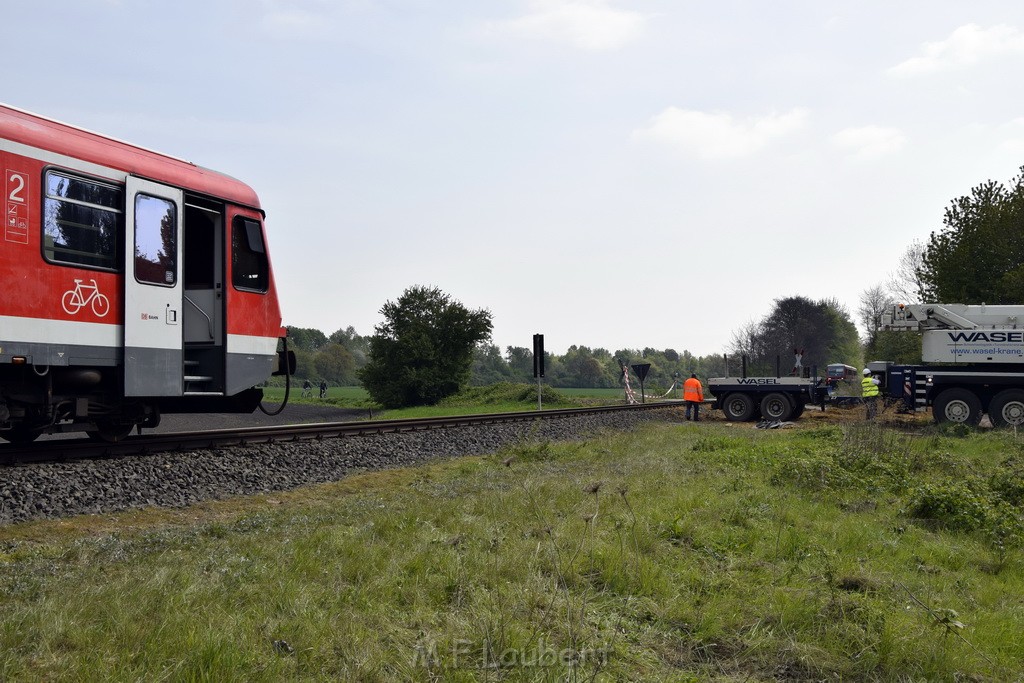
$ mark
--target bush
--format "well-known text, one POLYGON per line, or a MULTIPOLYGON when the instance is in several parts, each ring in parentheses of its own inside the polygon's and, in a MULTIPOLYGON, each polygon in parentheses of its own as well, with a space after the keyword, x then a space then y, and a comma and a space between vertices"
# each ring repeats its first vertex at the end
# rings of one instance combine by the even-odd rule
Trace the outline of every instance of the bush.
POLYGON ((925 484, 914 489, 908 502, 907 513, 910 517, 933 522, 944 528, 961 531, 971 531, 983 528, 990 522, 990 504, 983 495, 970 485, 958 482, 935 484, 925 484))
POLYGON ((774 485, 783 485, 792 484, 804 489, 816 491, 844 488, 854 483, 853 477, 829 454, 813 452, 784 452, 777 454, 780 458, 776 466, 776 470, 771 479, 774 485))
POLYGON ((916 461, 910 440, 873 425, 849 427, 845 429, 830 427, 811 430, 799 438, 805 442, 802 447, 790 449, 775 454, 777 465, 772 481, 776 485, 792 482, 802 488, 815 491, 834 490, 857 487, 870 491, 884 490, 899 492, 907 487, 910 473, 915 466, 916 461))
POLYGON ((691 448, 692 452, 704 453, 715 452, 724 450, 740 448, 744 446, 745 442, 739 439, 732 437, 710 436, 703 436, 698 438, 691 448))
POLYGON ((369 342, 368 362, 359 372, 359 379, 374 401, 387 408, 434 405, 468 385, 476 344, 490 337, 492 326, 490 312, 485 309, 471 311, 437 288, 415 286, 407 289, 396 302, 386 302, 380 311, 386 320, 377 326, 369 342))
POLYGON ((966 438, 972 436, 976 430, 969 425, 962 423, 945 422, 936 425, 937 431, 942 435, 951 438, 966 438))
POLYGON ((1014 459, 1005 463, 1001 469, 992 475, 989 481, 989 486, 1001 499, 1014 506, 1021 506, 1024 502, 1024 473, 1014 459))

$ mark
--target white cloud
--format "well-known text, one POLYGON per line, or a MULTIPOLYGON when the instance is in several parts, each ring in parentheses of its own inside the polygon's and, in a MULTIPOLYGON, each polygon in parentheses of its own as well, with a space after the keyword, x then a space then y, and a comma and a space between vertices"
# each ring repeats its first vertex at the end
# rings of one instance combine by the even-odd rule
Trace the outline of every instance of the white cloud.
POLYGON ((312 39, 329 37, 331 24, 330 18, 331 6, 322 0, 262 0, 263 11, 260 21, 261 27, 270 37, 281 40, 312 39))
POLYGON ((670 107, 653 117, 648 125, 633 132, 634 139, 645 139, 672 146, 705 159, 722 159, 743 157, 756 152, 773 141, 801 128, 807 116, 807 111, 799 107, 783 114, 776 114, 736 121, 731 114, 720 112, 709 113, 670 107))
POLYGON ((1024 35, 1014 27, 1003 24, 996 25, 986 29, 972 23, 959 27, 946 40, 935 42, 925 42, 921 49, 922 54, 907 60, 889 69, 889 73, 898 76, 913 76, 975 65, 983 61, 1014 54, 1024 54, 1024 35))
POLYGON ((998 133, 1002 138, 998 145, 1000 150, 1010 154, 1021 155, 1024 151, 1024 117, 1018 117, 998 127, 998 133))
POLYGON ((1003 141, 997 146, 1001 151, 1019 156, 1024 154, 1024 139, 1008 139, 1003 141))
POLYGON ((500 32, 529 38, 569 44, 578 48, 597 51, 618 49, 639 38, 642 33, 646 17, 638 12, 613 8, 607 0, 530 0, 531 13, 519 18, 490 24, 489 28, 500 32))
POLYGON ((876 159, 897 152, 903 148, 906 142, 906 138, 900 129, 877 126, 865 126, 854 128, 847 128, 832 136, 832 143, 845 150, 855 159, 867 160, 876 159))

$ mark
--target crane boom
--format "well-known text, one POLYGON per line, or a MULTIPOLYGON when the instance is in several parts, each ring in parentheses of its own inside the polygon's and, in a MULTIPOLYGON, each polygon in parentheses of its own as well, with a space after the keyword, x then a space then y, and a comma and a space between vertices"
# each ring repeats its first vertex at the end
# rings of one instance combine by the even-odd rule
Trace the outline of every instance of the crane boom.
POLYGON ((887 330, 913 331, 922 333, 922 361, 961 364, 1024 364, 1024 329, 1019 321, 1024 317, 1024 306, 1012 305, 997 305, 929 304, 899 305, 881 316, 881 328, 887 330))

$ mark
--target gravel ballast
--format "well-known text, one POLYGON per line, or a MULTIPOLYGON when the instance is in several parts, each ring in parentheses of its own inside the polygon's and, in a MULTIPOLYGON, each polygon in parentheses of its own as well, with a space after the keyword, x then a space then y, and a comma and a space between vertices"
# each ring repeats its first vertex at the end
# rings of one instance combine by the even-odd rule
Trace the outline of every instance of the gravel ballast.
POLYGON ((675 411, 669 409, 599 413, 544 420, 362 436, 125 457, 0 467, 0 525, 40 518, 59 518, 82 514, 96 514, 149 506, 177 507, 234 496, 288 490, 310 484, 336 481, 355 472, 412 465, 438 458, 488 454, 526 440, 560 441, 585 439, 603 430, 628 430, 647 422, 673 420, 675 411))

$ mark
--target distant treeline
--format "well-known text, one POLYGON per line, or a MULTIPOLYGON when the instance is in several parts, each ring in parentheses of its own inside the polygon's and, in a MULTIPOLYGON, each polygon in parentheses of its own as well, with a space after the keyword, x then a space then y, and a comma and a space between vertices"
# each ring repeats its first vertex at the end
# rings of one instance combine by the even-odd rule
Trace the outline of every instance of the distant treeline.
MULTIPOLYGON (((606 349, 572 345, 563 355, 545 353, 545 384, 557 387, 614 388, 622 385, 620 362, 628 366, 642 363, 651 364, 645 383, 647 387, 668 389, 676 375, 683 377, 696 372, 700 378, 726 375, 726 361, 722 355, 694 356, 688 351, 677 352, 673 349, 621 349, 611 353, 606 349)), ((361 336, 350 326, 328 335, 314 328, 289 327, 289 345, 297 355, 297 379, 323 379, 332 385, 359 385, 358 372, 367 362, 370 336, 361 336)), ((519 382, 534 382, 532 348, 507 346, 503 352, 496 344, 482 343, 475 348, 471 384, 481 386, 504 381, 519 382)), ((731 369, 735 373, 740 372, 738 359, 731 369)), ((636 375, 631 371, 631 382, 636 384, 636 375)))
MULTIPOLYGON (((545 384, 556 387, 614 388, 622 385, 621 365, 651 364, 644 385, 652 390, 667 389, 677 376, 684 378, 695 372, 701 378, 740 374, 743 356, 748 357, 748 373, 761 375, 790 374, 795 364, 795 350, 803 351, 801 364, 808 369, 816 365, 821 374, 828 363, 843 363, 857 366, 862 362, 863 352, 856 328, 845 308, 833 299, 813 300, 799 296, 779 298, 770 311, 759 321, 751 322, 735 331, 728 352, 728 362, 723 354, 695 356, 686 350, 643 348, 610 350, 573 345, 562 355, 545 353, 545 384)), ((322 379, 333 385, 358 385, 358 372, 368 361, 371 336, 361 336, 350 326, 328 335, 313 328, 289 328, 289 341, 297 356, 297 378, 322 379)), ((503 382, 534 382, 532 348, 507 346, 504 351, 496 345, 484 342, 475 347, 470 384, 480 386, 503 382)), ((635 374, 631 371, 630 383, 636 383, 635 374)))

